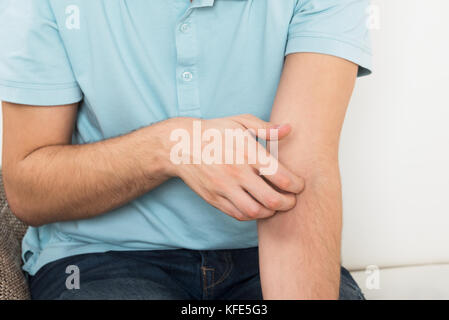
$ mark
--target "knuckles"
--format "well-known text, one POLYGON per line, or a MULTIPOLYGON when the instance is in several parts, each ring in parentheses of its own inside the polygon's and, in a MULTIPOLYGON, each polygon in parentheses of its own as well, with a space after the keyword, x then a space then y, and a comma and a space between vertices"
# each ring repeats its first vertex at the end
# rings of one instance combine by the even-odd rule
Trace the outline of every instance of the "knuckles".
POLYGON ((263 210, 262 206, 258 205, 248 205, 243 211, 245 215, 250 219, 248 220, 254 220, 260 217, 261 214, 263 210))
POLYGON ((292 181, 288 178, 284 176, 279 176, 278 179, 278 187, 285 191, 287 191, 291 188, 292 184, 292 181))
POLYGON ((242 168, 238 166, 234 165, 225 164, 224 166, 225 170, 225 174, 237 180, 241 180, 241 179, 243 175, 242 168))
POLYGON ((265 203, 267 204, 267 208, 273 210, 279 210, 281 207, 282 203, 282 199, 278 196, 274 195, 276 196, 269 196, 265 197, 265 203))

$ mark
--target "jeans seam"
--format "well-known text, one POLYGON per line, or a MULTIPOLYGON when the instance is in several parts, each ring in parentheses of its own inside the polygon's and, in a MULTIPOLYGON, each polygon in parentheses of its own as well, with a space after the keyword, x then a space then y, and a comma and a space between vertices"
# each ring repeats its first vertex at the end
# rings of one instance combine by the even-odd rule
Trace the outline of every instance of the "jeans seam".
POLYGON ((214 280, 214 273, 215 269, 204 266, 201 267, 202 272, 203 282, 203 293, 206 298, 208 297, 210 292, 208 291, 214 286, 208 285, 207 280, 207 273, 208 271, 212 272, 212 283, 214 280))
POLYGON ((225 259, 227 267, 226 271, 223 274, 216 283, 212 281, 212 283, 206 288, 211 288, 223 282, 230 274, 233 269, 234 264, 233 263, 232 258, 230 253, 228 253, 225 255, 225 259))

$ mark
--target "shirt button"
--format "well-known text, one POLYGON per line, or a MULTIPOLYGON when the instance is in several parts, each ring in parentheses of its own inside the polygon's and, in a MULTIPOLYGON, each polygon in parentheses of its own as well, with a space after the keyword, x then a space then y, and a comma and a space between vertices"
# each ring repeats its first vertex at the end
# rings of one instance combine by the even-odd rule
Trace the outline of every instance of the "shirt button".
POLYGON ((187 82, 191 81, 193 78, 193 74, 190 72, 183 72, 182 75, 182 79, 187 82))
POLYGON ((185 23, 180 26, 180 31, 184 33, 187 33, 189 31, 190 27, 191 26, 187 23, 185 23))

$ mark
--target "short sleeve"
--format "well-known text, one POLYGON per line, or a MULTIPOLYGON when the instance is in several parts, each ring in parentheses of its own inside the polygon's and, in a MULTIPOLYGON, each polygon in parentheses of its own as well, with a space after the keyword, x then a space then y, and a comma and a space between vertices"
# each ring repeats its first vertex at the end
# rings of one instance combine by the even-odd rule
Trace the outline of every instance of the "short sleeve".
POLYGON ((371 73, 371 48, 369 31, 367 25, 369 0, 298 0, 296 6, 289 28, 288 40, 286 48, 286 55, 298 52, 309 52, 327 54, 346 59, 359 65, 358 75, 363 76, 371 73))
POLYGON ((56 24, 53 13, 47 0, 0 0, 0 100, 21 104, 36 105, 63 105, 77 102, 82 99, 82 93, 76 81, 56 24))

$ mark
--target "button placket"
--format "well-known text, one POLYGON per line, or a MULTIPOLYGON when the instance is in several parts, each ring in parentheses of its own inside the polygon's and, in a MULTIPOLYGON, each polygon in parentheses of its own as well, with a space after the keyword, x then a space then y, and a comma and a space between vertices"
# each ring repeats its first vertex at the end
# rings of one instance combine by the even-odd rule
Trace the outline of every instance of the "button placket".
POLYGON ((188 32, 190 28, 190 24, 188 23, 183 23, 182 25, 181 23, 180 30, 182 33, 186 33, 188 32))
POLYGON ((197 37, 194 20, 196 13, 192 4, 183 16, 178 23, 176 33, 177 68, 176 66, 177 78, 177 85, 179 116, 186 116, 201 117, 199 98, 198 77, 198 70, 197 66, 199 53, 197 37))
POLYGON ((189 71, 185 71, 184 73, 183 71, 182 77, 184 81, 189 82, 193 79, 193 74, 190 72, 189 71))

